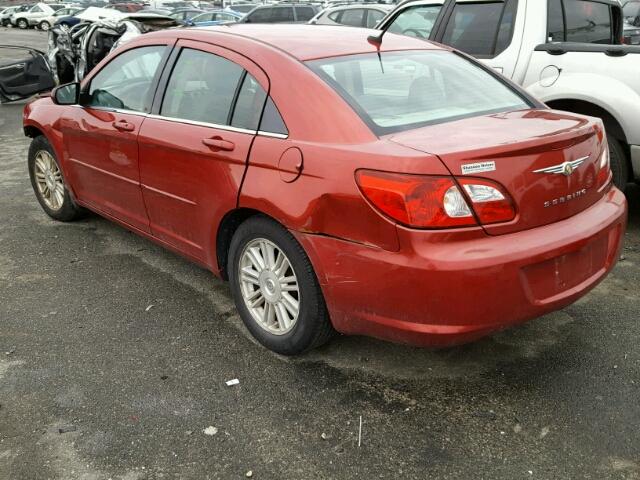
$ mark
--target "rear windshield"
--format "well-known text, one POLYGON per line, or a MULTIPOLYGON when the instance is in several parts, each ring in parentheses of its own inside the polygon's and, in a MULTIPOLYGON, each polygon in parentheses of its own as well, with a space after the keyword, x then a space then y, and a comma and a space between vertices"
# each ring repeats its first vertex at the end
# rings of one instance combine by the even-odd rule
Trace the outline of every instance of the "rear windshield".
POLYGON ((457 54, 447 51, 416 51, 387 52, 345 56, 309 61, 308 65, 343 97, 377 135, 382 135, 474 116, 532 108, 523 96, 493 75, 457 54))

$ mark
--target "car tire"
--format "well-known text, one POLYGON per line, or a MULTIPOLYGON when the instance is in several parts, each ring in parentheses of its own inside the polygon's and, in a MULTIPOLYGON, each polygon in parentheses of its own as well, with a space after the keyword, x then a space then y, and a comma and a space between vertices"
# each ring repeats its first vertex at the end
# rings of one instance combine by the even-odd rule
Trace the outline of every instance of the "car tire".
POLYGON ((619 189, 623 191, 625 190, 629 179, 629 164, 627 160, 627 157, 619 140, 608 134, 608 143, 610 155, 610 167, 612 171, 614 184, 619 189))
POLYGON ((29 25, 26 19, 18 19, 16 22, 16 26, 21 29, 27 29, 29 25))
POLYGON ((230 246, 227 269, 232 293, 238 311, 246 327, 257 341, 270 350, 283 355, 296 355, 320 346, 329 340, 334 333, 321 289, 310 261, 302 247, 289 231, 276 222, 260 214, 250 218, 240 225, 234 234, 230 246), (265 268, 261 269, 254 263, 256 248, 262 259, 271 257, 265 268), (291 312, 296 310, 291 302, 292 298, 297 301, 297 316, 291 312), (272 247, 272 256, 265 252, 272 247), (250 309, 250 302, 258 305, 250 309), (252 275, 247 275, 247 269, 252 270, 252 275), (255 280, 255 272, 261 280, 255 280), (281 290, 283 278, 285 287, 281 290), (271 320, 273 325, 268 325, 271 320))
POLYGON ((85 211, 75 203, 70 194, 60 168, 58 160, 53 149, 47 139, 43 136, 38 136, 33 139, 29 148, 28 159, 28 165, 31 182, 36 198, 47 215, 56 220, 66 222, 74 220, 81 217, 85 211))
POLYGON ((51 27, 49 23, 45 21, 41 21, 39 25, 40 30, 45 31, 51 30, 50 29, 51 27))

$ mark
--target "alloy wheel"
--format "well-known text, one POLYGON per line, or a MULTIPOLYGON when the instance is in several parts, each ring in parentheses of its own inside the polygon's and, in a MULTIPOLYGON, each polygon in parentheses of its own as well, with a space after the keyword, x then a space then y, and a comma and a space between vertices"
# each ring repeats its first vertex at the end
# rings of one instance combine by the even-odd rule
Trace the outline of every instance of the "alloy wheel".
POLYGON ((300 308, 300 290, 297 277, 289 260, 283 251, 275 243, 263 238, 251 240, 244 248, 239 261, 239 277, 240 289, 245 304, 255 322, 270 333, 276 335, 283 335, 292 330, 298 319, 300 308))
POLYGON ((35 156, 34 169, 34 174, 38 191, 48 208, 54 211, 58 210, 62 207, 64 200, 65 188, 61 172, 52 155, 48 152, 44 150, 39 150, 35 156))

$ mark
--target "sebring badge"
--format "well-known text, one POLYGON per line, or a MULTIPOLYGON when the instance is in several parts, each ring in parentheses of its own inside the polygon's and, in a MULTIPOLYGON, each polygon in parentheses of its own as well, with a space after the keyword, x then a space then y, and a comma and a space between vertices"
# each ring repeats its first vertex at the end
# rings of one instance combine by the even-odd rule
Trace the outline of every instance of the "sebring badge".
POLYGON ((569 176, 581 165, 590 157, 588 156, 571 161, 567 161, 557 165, 533 171, 533 173, 538 173, 561 174, 567 176, 569 176))

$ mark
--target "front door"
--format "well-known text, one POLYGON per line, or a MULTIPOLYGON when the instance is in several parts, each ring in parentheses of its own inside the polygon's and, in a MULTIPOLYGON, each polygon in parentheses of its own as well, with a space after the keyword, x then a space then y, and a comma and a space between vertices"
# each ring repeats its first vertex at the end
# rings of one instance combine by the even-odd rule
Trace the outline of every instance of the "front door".
POLYGON ((43 52, 31 48, 0 45, 0 103, 24 99, 41 92, 51 90, 55 85, 54 79, 46 60, 43 52))
POLYGON ((245 57, 213 45, 183 40, 176 45, 179 50, 173 69, 166 68, 161 84, 166 84, 165 94, 156 96, 163 99, 145 121, 139 135, 141 180, 143 194, 154 235, 185 253, 208 264, 215 264, 212 254, 217 227, 224 214, 235 207, 250 148, 257 131, 268 88, 268 81, 264 73, 245 57))
POLYGON ((166 45, 151 45, 128 50, 113 59, 90 79, 80 107, 69 108, 59 123, 68 155, 68 165, 77 196, 80 201, 129 225, 143 231, 149 231, 149 223, 141 191, 138 158, 138 134, 150 108, 163 57, 167 49, 166 45))

